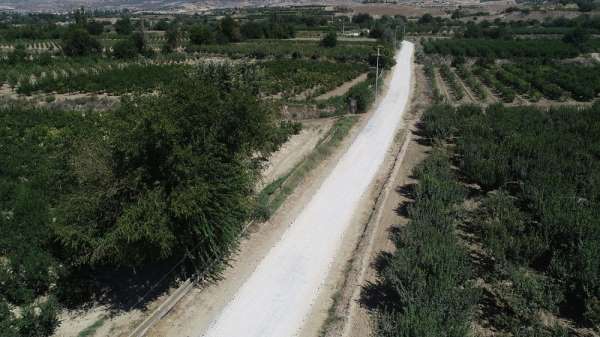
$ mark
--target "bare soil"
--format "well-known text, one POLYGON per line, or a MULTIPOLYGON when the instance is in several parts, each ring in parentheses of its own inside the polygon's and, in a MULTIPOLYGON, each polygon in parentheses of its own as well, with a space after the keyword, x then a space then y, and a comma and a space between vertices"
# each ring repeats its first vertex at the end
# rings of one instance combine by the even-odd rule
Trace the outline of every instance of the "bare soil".
POLYGON ((463 102, 467 103, 469 102, 473 103, 477 103, 478 101, 477 97, 471 92, 470 88, 469 88, 458 74, 456 74, 456 77, 458 82, 462 87, 465 93, 465 97, 463 98, 463 102))
POLYGON ((438 69, 435 69, 435 76, 437 85, 441 93, 445 100, 446 101, 450 103, 453 102, 453 98, 445 82, 440 74, 438 69))
POLYGON ((324 136, 336 120, 331 119, 324 119, 306 120, 302 121, 303 128, 300 133, 291 137, 279 150, 272 154, 263 172, 262 180, 259 187, 265 186, 280 177, 286 174, 305 158, 316 146, 321 138, 324 136))
POLYGON ((345 95, 353 86, 366 80, 368 74, 364 73, 354 79, 349 81, 334 89, 315 98, 315 100, 319 101, 326 100, 332 97, 335 97, 345 95))

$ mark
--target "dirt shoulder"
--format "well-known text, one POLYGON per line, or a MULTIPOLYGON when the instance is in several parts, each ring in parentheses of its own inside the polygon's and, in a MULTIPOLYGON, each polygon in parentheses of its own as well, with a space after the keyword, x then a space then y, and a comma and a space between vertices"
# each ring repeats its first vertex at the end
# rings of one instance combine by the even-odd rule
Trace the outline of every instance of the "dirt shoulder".
POLYGON ((332 117, 325 119, 318 119, 301 121, 303 128, 300 133, 291 137, 279 150, 272 154, 267 165, 264 170, 260 187, 264 187, 278 178, 286 174, 307 156, 317 145, 319 141, 327 132, 332 126, 335 121, 332 117))

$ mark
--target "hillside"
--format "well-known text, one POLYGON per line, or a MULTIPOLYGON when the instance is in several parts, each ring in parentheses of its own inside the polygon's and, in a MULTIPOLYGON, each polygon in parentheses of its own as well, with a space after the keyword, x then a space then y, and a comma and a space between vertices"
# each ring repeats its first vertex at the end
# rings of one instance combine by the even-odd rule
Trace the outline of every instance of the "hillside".
POLYGON ((321 1, 307 0, 182 0, 79 0, 6 0, 0 6, 0 10, 4 9, 22 11, 39 11, 43 12, 68 11, 83 6, 89 8, 112 9, 118 9, 127 8, 137 10, 201 10, 217 8, 246 7, 277 6, 291 5, 322 4, 326 3, 337 4, 349 4, 356 1, 350 0, 334 0, 325 2, 321 1))

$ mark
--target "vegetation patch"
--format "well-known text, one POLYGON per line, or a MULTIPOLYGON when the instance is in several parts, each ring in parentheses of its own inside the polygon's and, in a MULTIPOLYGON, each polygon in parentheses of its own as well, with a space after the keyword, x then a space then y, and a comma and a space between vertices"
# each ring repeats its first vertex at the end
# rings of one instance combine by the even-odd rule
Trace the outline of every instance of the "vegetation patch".
POLYGON ((483 287, 483 313, 481 318, 503 334, 552 336, 571 334, 574 328, 564 325, 540 325, 540 314, 569 319, 575 328, 588 327, 597 329, 599 324, 598 303, 600 296, 598 260, 600 256, 599 187, 598 173, 600 162, 597 155, 600 105, 596 104, 588 108, 552 108, 547 110, 528 107, 507 108, 500 105, 491 106, 485 110, 471 106, 452 107, 436 106, 427 111, 424 117, 424 135, 439 143, 453 143, 454 162, 460 170, 460 178, 481 188, 475 194, 477 207, 468 213, 465 228, 480 240, 487 262, 480 266, 479 276, 490 286, 483 287))
POLYGON ((255 217, 262 220, 268 220, 275 211, 282 205, 285 200, 305 178, 314 169, 324 160, 331 155, 332 151, 338 146, 349 132, 358 119, 358 116, 345 116, 339 118, 324 137, 320 141, 312 152, 301 162, 289 172, 285 175, 272 182, 263 189, 258 196, 255 217))

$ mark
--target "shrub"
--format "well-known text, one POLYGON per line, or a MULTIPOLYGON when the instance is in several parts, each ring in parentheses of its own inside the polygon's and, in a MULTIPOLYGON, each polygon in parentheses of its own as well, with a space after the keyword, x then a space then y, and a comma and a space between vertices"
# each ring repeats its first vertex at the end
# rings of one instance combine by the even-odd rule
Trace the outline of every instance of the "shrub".
POLYGON ((330 32, 326 34, 321 41, 320 44, 322 47, 331 48, 336 47, 337 43, 337 34, 334 32, 330 32))
POLYGON ((138 54, 138 50, 133 40, 129 39, 125 39, 118 42, 113 46, 113 57, 120 59, 130 59, 136 57, 138 54))
POLYGON ((80 28, 72 27, 67 31, 63 37, 62 42, 62 48, 64 53, 68 56, 85 56, 101 52, 102 49, 100 43, 87 32, 87 31, 80 28))
POLYGON ((414 172, 419 181, 413 193, 415 201, 409 208, 410 221, 405 230, 395 238, 397 250, 387 258, 376 288, 383 300, 378 305, 376 336, 466 336, 470 329, 470 321, 477 294, 468 282, 471 274, 470 263, 466 253, 453 232, 457 217, 455 203, 460 201, 464 195, 462 189, 454 179, 447 156, 438 149, 420 166, 414 172))
POLYGON ((356 113, 362 113, 366 112, 369 108, 374 99, 374 95, 373 90, 370 86, 370 81, 366 81, 356 85, 351 88, 347 94, 347 101, 356 100, 356 113))

